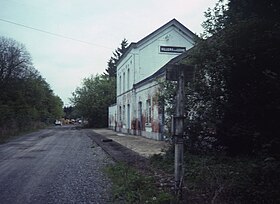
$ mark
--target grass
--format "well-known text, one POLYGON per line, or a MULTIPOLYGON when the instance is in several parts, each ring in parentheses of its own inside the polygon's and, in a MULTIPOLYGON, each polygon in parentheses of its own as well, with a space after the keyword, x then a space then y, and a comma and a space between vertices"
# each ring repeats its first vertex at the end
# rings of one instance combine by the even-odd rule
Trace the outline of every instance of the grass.
POLYGON ((40 129, 46 128, 48 126, 44 123, 38 122, 33 123, 29 124, 30 125, 23 128, 20 128, 15 125, 15 124, 10 127, 0 127, 0 144, 8 141, 13 138, 19 137, 25 134, 36 131, 40 129))
POLYGON ((121 202, 119 203, 140 204, 147 203, 158 204, 171 203, 173 199, 172 195, 169 193, 164 191, 156 186, 155 179, 151 176, 145 175, 134 168, 125 164, 117 163, 106 168, 106 171, 113 183, 113 202, 116 203, 121 202))
MULTIPOLYGON (((185 170, 184 193, 183 198, 186 200, 183 202, 194 203, 280 203, 280 186, 279 182, 280 168, 280 162, 273 157, 265 158, 235 157, 229 157, 222 155, 197 155, 186 153, 185 156, 185 170)), ((170 173, 174 172, 174 162, 172 153, 169 153, 170 155, 161 156, 157 155, 151 158, 152 165, 156 167, 162 167, 165 171, 170 173)))

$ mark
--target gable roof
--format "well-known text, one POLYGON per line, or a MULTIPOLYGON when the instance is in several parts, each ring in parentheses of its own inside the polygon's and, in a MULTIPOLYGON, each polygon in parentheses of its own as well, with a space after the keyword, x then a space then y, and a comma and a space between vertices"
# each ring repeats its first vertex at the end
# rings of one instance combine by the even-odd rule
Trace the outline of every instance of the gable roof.
POLYGON ((131 50, 138 47, 143 44, 147 41, 152 37, 155 36, 162 31, 169 27, 174 26, 176 27, 187 36, 193 39, 196 35, 182 24, 174 18, 175 19, 173 19, 162 26, 153 32, 137 42, 138 43, 133 42, 129 45, 126 51, 121 57, 118 61, 117 64, 118 65, 128 54, 131 50))

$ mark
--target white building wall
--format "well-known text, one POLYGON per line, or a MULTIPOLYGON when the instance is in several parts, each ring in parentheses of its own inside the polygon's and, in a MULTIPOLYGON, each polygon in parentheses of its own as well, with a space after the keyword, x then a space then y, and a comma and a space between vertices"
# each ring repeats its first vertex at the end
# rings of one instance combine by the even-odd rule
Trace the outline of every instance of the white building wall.
POLYGON ((194 43, 191 36, 191 32, 187 31, 175 23, 177 25, 165 26, 138 42, 132 45, 128 53, 125 54, 117 66, 117 98, 115 110, 117 116, 115 119, 117 123, 116 131, 138 135, 158 140, 162 139, 161 135, 162 125, 162 118, 161 107, 158 106, 157 96, 158 92, 157 82, 155 81, 139 85, 139 83, 156 72, 173 58, 181 54, 181 52, 162 50, 163 46, 167 49, 169 47, 177 49, 183 48, 186 50, 190 49, 194 43), (150 100, 151 105, 150 107, 151 121, 147 123, 147 114, 149 110, 147 106, 147 100, 150 100), (137 87, 134 86, 138 83, 137 87))
POLYGON ((162 139, 160 130, 162 129, 162 126, 160 118, 158 102, 158 86, 156 81, 148 83, 134 90, 121 95, 117 99, 117 103, 116 107, 117 115, 119 116, 118 120, 118 124, 116 130, 120 132, 138 135, 157 140, 161 140, 162 139), (150 107, 146 104, 149 99, 150 101, 150 107), (150 113, 150 120, 148 123, 147 118, 150 113), (142 108, 139 107, 139 103, 142 103, 142 108), (148 115, 149 109, 150 108, 150 112, 148 115))
POLYGON ((163 66, 169 61, 173 58, 177 56, 182 53, 162 52, 160 50, 161 45, 162 46, 183 47, 187 50, 193 46, 193 41, 185 36, 175 27, 172 27, 167 29, 163 32, 159 34, 150 41, 148 41, 138 47, 134 48, 121 62, 117 67, 117 87, 118 85, 117 94, 118 95, 132 89, 133 84, 137 83, 154 73, 163 66), (128 80, 127 75, 129 69, 129 84, 127 84, 128 80))
POLYGON ((135 68, 139 70, 137 75, 136 82, 136 83, 146 78, 146 77, 151 75, 173 58, 177 56, 182 53, 162 52, 160 51, 160 47, 162 46, 185 47, 187 51, 189 49, 193 46, 193 42, 192 42, 187 38, 181 34, 179 32, 177 28, 173 27, 168 29, 164 32, 160 34, 154 39, 153 40, 146 43, 139 48, 139 66, 135 66, 137 67, 135 68))
POLYGON ((138 104, 137 109, 137 114, 135 118, 133 118, 138 124, 139 125, 135 128, 136 130, 137 135, 141 135, 145 137, 157 140, 161 140, 163 139, 161 135, 162 124, 160 112, 160 108, 158 102, 159 89, 158 85, 156 81, 152 81, 154 82, 148 83, 136 89, 135 94, 136 92, 136 104, 138 104), (139 103, 143 104, 142 105, 142 107, 140 111, 139 103), (150 117, 150 120, 147 118, 150 117))
POLYGON ((108 112, 108 125, 110 129, 115 130, 116 130, 117 122, 117 106, 116 104, 111 106, 110 105, 108 112))
POLYGON ((134 82, 134 66, 135 68, 134 62, 134 58, 133 54, 131 54, 126 57, 126 58, 122 60, 123 62, 117 66, 117 95, 119 95, 131 89, 134 82))

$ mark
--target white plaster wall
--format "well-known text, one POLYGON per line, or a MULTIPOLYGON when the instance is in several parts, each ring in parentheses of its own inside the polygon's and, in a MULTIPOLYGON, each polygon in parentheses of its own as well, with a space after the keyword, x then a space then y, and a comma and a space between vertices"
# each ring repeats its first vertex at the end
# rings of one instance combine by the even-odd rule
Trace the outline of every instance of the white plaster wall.
POLYGON ((154 73, 163 66, 169 61, 173 58, 177 56, 182 53, 160 52, 160 46, 186 47, 186 50, 190 49, 193 45, 194 42, 189 38, 183 34, 180 30, 173 26, 168 28, 162 32, 138 47, 131 50, 120 63, 117 67, 117 96, 133 88, 133 84, 137 83, 146 78, 154 73), (128 82, 128 74, 129 76, 129 85, 128 82), (129 69, 129 74, 127 73, 129 69), (123 77, 125 73, 125 78, 123 77))
MULTIPOLYGON (((146 102, 149 98, 151 101, 152 110, 151 113, 151 123, 149 124, 146 123, 144 125, 146 130, 141 132, 142 136, 153 139, 158 140, 162 140, 160 129, 161 129, 160 125, 160 117, 162 117, 163 116, 159 115, 158 109, 159 110, 157 99, 158 93, 158 85, 156 81, 153 81, 142 86, 137 89, 136 90, 136 104, 139 104, 139 102, 142 102, 142 114, 146 117, 147 108, 149 108, 146 106, 146 102)), ((139 107, 137 105, 137 116, 136 114, 137 119, 140 119, 139 111, 139 107)))
POLYGON ((160 52, 160 46, 183 47, 187 50, 191 48, 194 43, 192 39, 184 34, 178 27, 170 26, 155 33, 151 36, 149 36, 138 42, 124 57, 117 66, 117 104, 114 110, 118 117, 114 119, 117 121, 117 126, 116 130, 125 133, 131 133, 131 128, 132 120, 139 119, 139 114, 138 105, 141 100, 142 104, 142 113, 146 115, 146 101, 149 97, 153 106, 152 113, 151 113, 153 124, 145 125, 145 131, 136 130, 136 134, 141 134, 142 136, 158 140, 162 140, 161 133, 155 128, 154 124, 159 124, 162 122, 162 116, 158 113, 159 108, 153 101, 158 89, 156 81, 151 82, 143 85, 137 89, 133 89, 133 85, 152 75, 173 58, 182 53, 160 52), (130 106, 130 110, 128 113, 128 103, 130 106), (127 121, 129 117, 131 121, 127 121), (125 106, 125 113, 123 110, 125 106))
POLYGON ((117 95, 119 95, 131 89, 134 82, 134 66, 135 68, 134 61, 134 55, 132 54, 130 54, 126 56, 118 66, 117 69, 117 95), (124 77, 125 74, 125 79, 124 77), (124 82, 125 80, 125 84, 124 82))
POLYGON ((131 127, 131 121, 133 117, 133 109, 134 111, 133 104, 133 92, 131 91, 129 91, 117 97, 116 111, 117 113, 117 124, 119 129, 118 130, 125 133, 128 133, 128 131, 131 127), (128 107, 129 105, 129 109, 128 107))
POLYGON ((109 107, 108 114, 108 125, 110 129, 115 129, 116 124, 117 120, 116 122, 117 112, 117 105, 113 105, 109 107))
POLYGON ((160 46, 169 46, 182 47, 186 47, 186 50, 190 49, 193 45, 193 42, 185 36, 181 34, 179 30, 174 27, 170 27, 163 32, 159 34, 152 40, 139 47, 139 66, 136 66, 136 70, 139 69, 136 79, 136 83, 146 78, 154 73, 163 66, 169 61, 173 58, 177 56, 182 53, 176 53, 160 52, 160 46))

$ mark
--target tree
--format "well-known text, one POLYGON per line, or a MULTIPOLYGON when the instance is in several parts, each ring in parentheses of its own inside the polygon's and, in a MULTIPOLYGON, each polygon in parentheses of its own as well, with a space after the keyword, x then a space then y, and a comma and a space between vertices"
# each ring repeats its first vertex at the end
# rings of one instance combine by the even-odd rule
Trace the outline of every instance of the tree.
POLYGON ((107 63, 107 67, 105 75, 108 75, 110 77, 116 77, 116 68, 117 64, 121 57, 126 51, 127 49, 128 43, 126 39, 123 39, 121 43, 121 46, 114 51, 112 56, 107 63))
POLYGON ((33 71, 34 73, 34 69, 32 65, 30 54, 28 53, 23 45, 10 38, 0 37, 0 80, 1 86, 2 86, 10 81, 10 80, 18 78, 23 78, 29 76, 33 71))
POLYGON ((202 38, 207 39, 207 38, 216 34, 225 28, 226 20, 227 22, 227 17, 225 14, 228 9, 228 5, 223 1, 225 0, 218 0, 218 1, 213 9, 209 8, 207 10, 204 14, 206 18, 206 19, 202 24, 202 28, 203 26, 204 30, 202 34, 202 38))
POLYGON ((63 103, 59 97, 55 96, 49 85, 34 67, 31 60, 31 57, 23 45, 10 38, 0 37, 0 116, 0 140, 9 135, 17 133, 19 131, 31 129, 42 123, 52 123, 56 118, 60 118, 62 115, 62 107, 63 103))
POLYGON ((65 107, 63 108, 64 114, 64 118, 67 119, 74 119, 82 117, 78 114, 77 113, 76 108, 72 106, 67 106, 69 107, 65 107))
MULTIPOLYGON (((280 132, 279 128, 280 124, 278 117, 280 113, 280 72, 279 68, 280 52, 280 26, 279 22, 280 16, 280 10, 279 1, 229 0, 228 6, 221 7, 222 1, 218 3, 215 9, 209 10, 205 25, 204 39, 199 41, 188 53, 188 57, 184 60, 183 64, 196 66, 194 82, 186 85, 186 111, 187 115, 186 128, 186 144, 189 151, 213 156, 212 151, 216 154, 213 158, 217 159, 221 154, 224 160, 224 153, 242 160, 244 155, 249 166, 244 165, 244 169, 238 170, 238 177, 232 177, 232 165, 227 166, 227 162, 217 160, 223 173, 228 171, 229 177, 234 178, 230 183, 219 183, 219 187, 214 190, 221 189, 219 197, 223 198, 230 197, 230 202, 253 203, 279 203, 279 163, 280 154, 279 150, 280 140, 279 136, 280 132)), ((217 202, 226 203, 226 200, 217 202)), ((207 164, 207 169, 212 166, 207 164)))
POLYGON ((193 113, 191 118, 189 118, 188 129, 190 135, 195 135, 196 140, 201 142, 213 137, 216 143, 225 148, 228 153, 233 154, 260 154, 279 155, 277 148, 279 145, 279 138, 275 135, 279 135, 279 121, 275 120, 280 110, 277 104, 280 104, 279 94, 280 90, 279 78, 280 74, 278 67, 280 56, 279 46, 274 46, 280 44, 279 14, 280 9, 278 1, 254 1, 248 0, 244 1, 232 0, 227 5, 223 6, 221 0, 212 12, 208 11, 207 19, 205 25, 205 34, 212 37, 202 40, 190 51, 190 57, 184 62, 187 64, 193 64, 197 66, 196 80, 188 95, 189 99, 186 107, 189 113, 193 113))
POLYGON ((72 94, 71 101, 78 115, 80 115, 89 121, 89 126, 96 127, 108 127, 108 107, 116 102, 116 67, 118 62, 126 51, 128 44, 126 38, 121 42, 121 46, 114 51, 112 56, 108 62, 108 67, 104 70, 107 72, 102 75, 91 76, 84 79, 81 87, 77 87, 75 91, 72 94))
POLYGON ((93 127, 108 127, 108 106, 115 103, 116 93, 116 83, 115 78, 111 78, 107 76, 103 75, 95 75, 97 76, 92 76, 83 80, 82 87, 78 87, 72 95, 71 101, 73 105, 79 114, 89 121, 89 125, 93 127))

